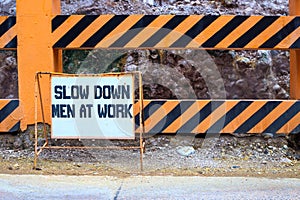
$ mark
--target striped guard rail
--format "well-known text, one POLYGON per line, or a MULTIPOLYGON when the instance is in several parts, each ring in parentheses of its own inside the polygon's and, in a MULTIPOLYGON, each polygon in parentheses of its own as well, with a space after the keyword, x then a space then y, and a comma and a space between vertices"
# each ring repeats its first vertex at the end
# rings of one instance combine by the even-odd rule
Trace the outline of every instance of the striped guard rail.
POLYGON ((0 49, 12 49, 17 48, 17 32, 16 21, 16 17, 12 16, 0 16, 0 49))
POLYGON ((300 17, 292 16, 239 16, 231 15, 217 16, 209 15, 205 16, 201 15, 73 15, 69 16, 65 15, 59 15, 52 18, 52 42, 54 48, 157 48, 199 48, 232 49, 295 49, 300 48, 300 17))
MULTIPOLYGON (((300 101, 294 100, 145 100, 143 112, 144 118, 144 127, 145 133, 153 134, 164 133, 245 133, 268 133, 279 134, 300 133, 300 101)), ((139 133, 139 102, 134 104, 134 111, 136 127, 136 132, 139 133)))
POLYGON ((0 100, 0 132, 15 132, 20 130, 24 130, 26 129, 26 125, 23 122, 24 114, 19 100, 1 99, 0 100))

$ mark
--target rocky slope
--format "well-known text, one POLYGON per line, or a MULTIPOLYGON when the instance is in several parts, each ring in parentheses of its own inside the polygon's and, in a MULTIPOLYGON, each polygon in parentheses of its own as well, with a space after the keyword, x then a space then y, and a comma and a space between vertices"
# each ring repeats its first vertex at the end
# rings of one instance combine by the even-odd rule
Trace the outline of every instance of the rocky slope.
MULTIPOLYGON (((179 99, 192 98, 204 99, 208 98, 251 99, 255 98, 264 99, 289 99, 289 53, 284 51, 206 51, 194 51, 154 50, 138 51, 123 51, 117 53, 123 58, 116 60, 110 53, 93 51, 93 52, 65 51, 64 56, 64 71, 68 73, 99 73, 105 71, 123 71, 138 70, 143 71, 145 79, 144 98, 158 99, 163 98, 179 99), (99 69, 103 64, 102 55, 106 55, 107 64, 106 69, 99 69), (156 77, 164 77, 163 81, 156 77), (168 76, 161 76, 167 72, 168 76), (178 76, 173 76, 174 72, 178 76), (95 55, 99 58, 94 59, 95 55), (214 68, 210 69, 213 64, 214 68)), ((214 1, 200 0, 192 1, 188 0, 176 1, 145 1, 153 3, 151 5, 140 1, 99 1, 66 0, 61 2, 62 14, 182 14, 186 15, 193 14, 218 15, 222 14, 255 15, 288 15, 288 0, 256 1, 250 0, 244 1, 226 0, 214 1)), ((0 81, 3 88, 0 93, 0 98, 17 98, 17 76, 7 64, 7 59, 11 59, 11 53, 2 53, 0 67, 0 81), (12 79, 6 75, 13 73, 12 79)), ((0 14, 5 15, 15 13, 15 1, 6 0, 0 3, 0 14)))
MULTIPOLYGON (((91 54, 76 63, 72 62, 65 65, 65 72, 74 72, 74 68, 78 70, 74 73, 97 73, 105 71, 122 71, 139 70, 143 72, 145 81, 144 97, 153 99, 176 98, 180 99, 191 98, 203 99, 208 98, 251 99, 289 99, 289 53, 284 51, 207 51, 207 53, 192 51, 159 50, 135 51, 122 52, 122 58, 116 61, 112 55, 109 59, 110 53, 104 52, 100 50, 95 50, 91 54), (100 63, 105 54, 105 60, 111 60, 111 64, 99 69, 104 64, 100 63), (98 56, 98 61, 94 59, 95 55, 98 56), (176 73, 179 76, 168 75, 176 73), (164 77, 161 81, 159 77, 164 77), (215 68, 211 69, 213 64, 215 68)), ((288 1, 232 1, 227 0, 217 1, 195 1, 185 0, 183 1, 155 1, 152 5, 134 1, 63 1, 62 6, 64 14, 153 14, 182 14, 186 15, 191 14, 210 14, 214 15, 227 14, 250 15, 288 15, 288 1)), ((72 61, 79 54, 75 52, 72 61)), ((70 59, 67 56, 65 60, 70 59)), ((68 55, 72 57, 72 53, 68 55)))

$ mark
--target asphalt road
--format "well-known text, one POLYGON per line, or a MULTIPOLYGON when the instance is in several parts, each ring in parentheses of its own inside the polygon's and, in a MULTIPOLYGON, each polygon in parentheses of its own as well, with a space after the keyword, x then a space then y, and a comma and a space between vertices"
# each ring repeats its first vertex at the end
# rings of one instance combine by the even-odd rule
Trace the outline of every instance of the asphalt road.
POLYGON ((33 175, 0 175, 0 199, 6 200, 19 199, 70 199, 74 200, 79 199, 206 199, 277 199, 299 199, 300 195, 300 179, 291 179, 287 178, 281 179, 238 177, 190 177, 158 176, 132 176, 125 178, 120 178, 107 176, 55 176, 33 175))

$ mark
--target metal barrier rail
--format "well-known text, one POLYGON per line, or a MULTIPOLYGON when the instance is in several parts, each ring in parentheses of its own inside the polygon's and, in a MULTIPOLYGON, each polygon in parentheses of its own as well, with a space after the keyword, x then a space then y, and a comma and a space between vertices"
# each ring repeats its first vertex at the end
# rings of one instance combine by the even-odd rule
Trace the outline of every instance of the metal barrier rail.
MULTIPOLYGON (((264 133, 283 134, 296 133, 300 132, 300 101, 294 100, 144 100, 144 127, 145 133, 151 134, 164 133, 192 133, 196 134, 201 133, 264 133)), ((139 130, 139 111, 138 104, 136 102, 134 110, 138 110, 135 114, 136 128, 137 133, 139 130)))
POLYGON ((290 16, 236 16, 232 15, 224 16, 216 16, 210 15, 206 16, 200 15, 98 15, 74 15, 70 16, 60 15, 53 18, 52 23, 53 47, 56 48, 157 48, 205 48, 228 49, 293 49, 300 48, 300 17, 290 16))
MULTIPOLYGON (((97 16, 93 15, 57 15, 52 20, 52 39, 54 48, 159 48, 206 48, 233 49, 237 48, 250 49, 295 49, 300 48, 300 17, 292 16, 237 16, 231 15, 227 16, 177 15, 101 15, 97 16)), ((0 49, 12 49, 17 48, 17 30, 16 17, 12 16, 0 17, 0 49)))

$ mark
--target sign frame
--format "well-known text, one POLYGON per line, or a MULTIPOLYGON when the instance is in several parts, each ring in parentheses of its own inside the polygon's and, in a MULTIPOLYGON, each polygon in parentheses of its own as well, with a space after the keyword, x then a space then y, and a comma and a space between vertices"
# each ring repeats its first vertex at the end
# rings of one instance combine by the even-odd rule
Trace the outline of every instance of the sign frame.
MULTIPOLYGON (((35 78, 35 94, 34 98, 35 108, 35 140, 34 147, 35 145, 33 169, 37 169, 37 162, 39 154, 45 149, 140 149, 140 170, 143 171, 143 154, 145 150, 144 133, 143 103, 143 92, 142 73, 138 71, 132 72, 109 73, 99 74, 68 74, 53 72, 37 72, 35 78), (139 104, 139 120, 140 124, 139 133, 139 146, 55 146, 49 145, 48 135, 44 109, 42 92, 41 88, 41 84, 40 80, 42 76, 47 76, 51 80, 52 76, 64 76, 73 77, 86 76, 91 77, 112 76, 119 76, 127 74, 126 75, 130 74, 133 76, 138 76, 139 100, 138 98, 139 104), (43 127, 43 136, 45 140, 44 144, 41 146, 38 145, 38 138, 41 137, 38 131, 38 114, 40 110, 42 119, 43 127), (40 104, 40 109, 38 109, 38 104, 40 104)), ((91 137, 85 138, 72 137, 64 138, 52 138, 52 132, 50 135, 50 139, 99 139, 101 140, 106 139, 110 138, 95 138, 91 137)), ((118 140, 129 140, 131 139, 125 138, 121 138, 118 140)), ((135 100, 134 91, 133 91, 133 104, 135 100)), ((133 128, 134 134, 134 139, 137 137, 133 128)), ((135 126, 134 116, 133 118, 133 126, 135 126)), ((133 114, 135 106, 132 106, 133 114)), ((49 85, 51 91, 51 81, 49 85)), ((117 140, 117 137, 112 139, 117 140)), ((45 98, 52 98, 50 97, 43 97, 45 98)), ((50 104, 52 105, 52 100, 50 104)))

